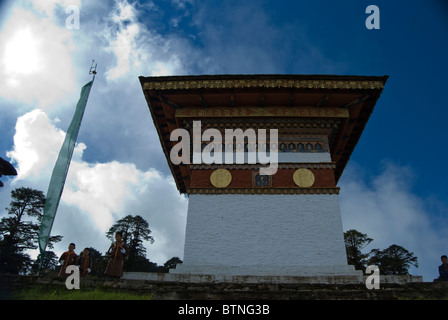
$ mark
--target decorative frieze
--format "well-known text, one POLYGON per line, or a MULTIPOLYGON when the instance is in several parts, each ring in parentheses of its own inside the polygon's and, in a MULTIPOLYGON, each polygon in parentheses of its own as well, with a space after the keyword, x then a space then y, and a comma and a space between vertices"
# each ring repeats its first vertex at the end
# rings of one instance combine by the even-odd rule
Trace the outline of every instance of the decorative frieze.
POLYGON ((275 175, 264 175, 260 174, 259 169, 255 167, 237 170, 238 169, 227 168, 205 169, 191 170, 190 179, 188 183, 188 188, 235 189, 242 188, 244 189, 257 188, 331 188, 336 187, 334 176, 334 170, 330 168, 323 168, 317 169, 309 168, 295 168, 291 166, 293 168, 279 168, 275 175))
MULTIPOLYGON (((261 164, 190 164, 189 167, 190 170, 214 170, 223 168, 226 169, 238 170, 242 169, 246 170, 247 169, 259 169, 261 164)), ((333 162, 317 163, 313 163, 278 163, 278 169, 298 169, 302 168, 311 169, 335 169, 337 165, 333 162)))
POLYGON ((376 80, 355 80, 351 81, 341 80, 316 80, 294 79, 235 79, 225 80, 219 79, 201 80, 172 81, 148 81, 143 84, 143 90, 176 90, 207 89, 227 89, 250 88, 285 88, 308 89, 338 89, 342 90, 347 89, 353 89, 357 90, 364 89, 383 89, 384 85, 384 81, 376 80))
POLYGON ((290 117, 319 118, 348 118, 349 114, 348 110, 344 108, 326 108, 304 107, 226 107, 211 107, 207 108, 180 108, 175 110, 175 118, 216 118, 229 117, 233 118, 248 117, 252 118, 257 117, 285 117, 292 118, 290 117))
POLYGON ((340 187, 335 187, 331 188, 187 188, 187 194, 201 194, 205 195, 210 194, 210 195, 217 194, 287 194, 291 195, 296 194, 339 194, 340 187))

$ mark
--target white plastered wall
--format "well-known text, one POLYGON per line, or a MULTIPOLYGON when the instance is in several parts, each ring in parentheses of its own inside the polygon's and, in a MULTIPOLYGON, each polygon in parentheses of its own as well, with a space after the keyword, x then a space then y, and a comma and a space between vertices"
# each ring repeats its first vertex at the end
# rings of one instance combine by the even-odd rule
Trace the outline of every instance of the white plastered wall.
POLYGON ((264 275, 293 275, 350 274, 353 270, 347 264, 338 199, 336 194, 306 194, 294 195, 272 194, 250 195, 239 194, 203 195, 194 194, 189 196, 189 203, 183 265, 178 266, 176 273, 214 273, 264 275))

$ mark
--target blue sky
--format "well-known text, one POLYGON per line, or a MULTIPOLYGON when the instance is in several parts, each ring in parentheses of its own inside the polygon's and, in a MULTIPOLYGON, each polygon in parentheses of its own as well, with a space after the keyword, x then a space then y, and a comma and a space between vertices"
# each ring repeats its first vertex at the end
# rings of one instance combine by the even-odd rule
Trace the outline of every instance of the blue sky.
POLYGON ((142 214, 152 226, 156 242, 148 247, 148 259, 161 264, 173 256, 182 256, 183 237, 188 200, 177 194, 138 81, 138 76, 197 74, 254 74, 265 73, 290 74, 389 75, 389 79, 341 180, 341 212, 345 230, 353 227, 375 239, 369 248, 383 249, 394 243, 404 246, 419 258, 420 268, 410 270, 430 281, 436 277, 441 254, 448 253, 439 236, 448 228, 447 175, 443 161, 448 157, 446 146, 446 85, 448 41, 448 4, 444 1, 322 1, 211 1, 181 0, 147 1, 22 0, 2 2, 0 26, 0 75, 5 80, 0 89, 0 154, 19 168, 19 176, 14 179, 1 178, 6 185, 0 192, 0 203, 4 208, 10 204, 9 191, 23 185, 46 191, 50 174, 66 129, 71 119, 80 89, 90 78, 88 71, 92 58, 98 62, 98 74, 89 99, 70 173, 53 232, 66 236, 57 250, 64 250, 69 239, 78 239, 79 247, 90 245, 100 249, 108 245, 103 233, 114 220, 127 214, 142 214), (376 4, 380 10, 380 30, 368 30, 365 26, 367 5, 376 4), (69 4, 80 8, 80 28, 69 30, 65 24, 69 4))

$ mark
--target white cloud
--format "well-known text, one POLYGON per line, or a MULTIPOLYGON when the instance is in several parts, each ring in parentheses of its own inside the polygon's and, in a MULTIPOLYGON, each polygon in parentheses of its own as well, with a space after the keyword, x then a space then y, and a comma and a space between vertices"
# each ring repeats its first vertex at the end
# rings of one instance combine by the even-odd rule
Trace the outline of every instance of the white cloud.
POLYGON ((48 174, 49 170, 48 164, 55 162, 59 151, 58 150, 61 146, 65 135, 64 132, 58 129, 52 125, 46 113, 39 109, 36 109, 18 118, 16 124, 16 132, 14 136, 14 149, 7 153, 7 156, 15 160, 18 165, 18 180, 25 179, 31 176, 36 176, 48 174))
MULTIPOLYGON (((186 198, 179 194, 171 176, 167 177, 155 169, 151 169, 144 172, 137 169, 134 164, 114 161, 103 163, 90 163, 83 161, 82 156, 87 147, 84 143, 78 143, 75 150, 52 234, 69 235, 70 240, 93 246, 98 243, 102 246, 108 245, 104 234, 116 220, 127 215, 140 215, 148 221, 154 234, 155 244, 147 246, 151 261, 162 264, 174 255, 182 257, 187 203, 186 198), (78 230, 77 234, 70 229, 78 230)), ((46 192, 53 167, 65 134, 62 130, 57 128, 42 110, 33 110, 17 119, 13 150, 7 154, 18 166, 18 175, 11 185, 12 189, 16 185, 29 185, 46 192)), ((65 242, 56 247, 65 251, 65 242)), ((105 251, 107 248, 96 248, 105 251)))
POLYGON ((43 108, 48 108, 58 101, 65 95, 72 92, 75 83, 74 78, 74 71, 71 56, 74 49, 70 31, 64 27, 58 27, 50 17, 39 17, 32 12, 19 7, 15 7, 9 19, 6 23, 0 35, 0 77, 5 80, 4 85, 0 86, 0 96, 11 100, 23 102, 29 104, 36 104, 43 108))
POLYGON ((58 6, 64 8, 70 6, 78 6, 78 8, 81 4, 81 0, 35 0, 31 2, 32 7, 37 11, 42 14, 50 18, 54 18, 54 13, 58 6))
POLYGON ((69 204, 75 205, 84 211, 88 212, 95 225, 103 232, 107 231, 114 221, 114 213, 120 213, 123 208, 123 201, 131 196, 130 184, 138 184, 138 172, 133 165, 122 164, 115 161, 108 163, 100 163, 92 165, 84 162, 78 162, 74 161, 70 168, 68 180, 62 200, 69 204))
POLYGON ((4 53, 4 66, 6 75, 14 76, 16 74, 31 74, 40 71, 41 65, 39 59, 39 44, 32 34, 30 27, 27 27, 19 30, 15 33, 6 45, 4 53))
POLYGON ((382 171, 378 176, 373 177, 366 183, 363 177, 364 172, 353 163, 348 166, 341 183, 341 211, 343 220, 344 230, 355 229, 366 234, 374 240, 365 250, 365 253, 375 248, 384 249, 393 244, 402 246, 417 256, 419 263, 419 268, 410 268, 411 274, 423 275, 425 281, 431 281, 438 276, 437 269, 441 255, 446 253, 446 248, 440 240, 440 233, 443 233, 448 221, 443 222, 438 226, 429 213, 425 201, 412 191, 412 184, 415 177, 412 169, 408 167, 402 167, 386 161, 382 171))
POLYGON ((115 55, 117 62, 116 66, 108 71, 107 78, 112 80, 120 77, 126 74, 130 71, 132 62, 139 65, 138 56, 139 49, 136 45, 136 37, 139 35, 140 29, 139 25, 135 21, 135 11, 134 7, 125 1, 124 2, 118 3, 116 9, 111 15, 110 20, 114 23, 118 25, 118 30, 110 29, 112 33, 109 41, 110 45, 110 49, 115 55))
POLYGON ((193 5, 194 1, 195 0, 172 0, 172 3, 179 9, 185 9, 187 4, 193 5))
MULTIPOLYGON (((104 49, 108 52, 112 52, 116 62, 114 66, 107 71, 106 76, 108 80, 116 80, 129 75, 135 76, 138 75, 153 76, 180 74, 185 73, 185 69, 180 56, 192 50, 190 45, 184 40, 171 35, 166 35, 162 36, 150 30, 143 24, 139 22, 139 12, 134 5, 125 0, 121 1, 117 1, 114 9, 106 20, 107 26, 104 31, 104 37, 107 43, 104 49)), ((189 59, 185 55, 183 59, 189 59)))

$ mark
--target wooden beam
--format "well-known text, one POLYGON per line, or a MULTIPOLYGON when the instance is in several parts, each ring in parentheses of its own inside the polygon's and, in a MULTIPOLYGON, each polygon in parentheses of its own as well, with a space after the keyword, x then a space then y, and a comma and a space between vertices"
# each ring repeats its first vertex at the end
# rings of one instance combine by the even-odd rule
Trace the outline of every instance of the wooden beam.
POLYGON ((233 93, 231 93, 230 96, 230 105, 232 108, 235 107, 235 97, 233 93))
POLYGON ((316 107, 320 107, 319 108, 323 106, 328 101, 328 97, 326 93, 322 98, 317 104, 316 107))
POLYGON ((205 98, 204 100, 202 93, 200 96, 199 94, 199 99, 200 103, 203 108, 207 108, 208 106, 209 105, 205 102, 205 98))
POLYGON ((371 96, 368 94, 364 94, 362 97, 351 102, 344 106, 343 107, 348 109, 353 107, 367 100, 371 96))

